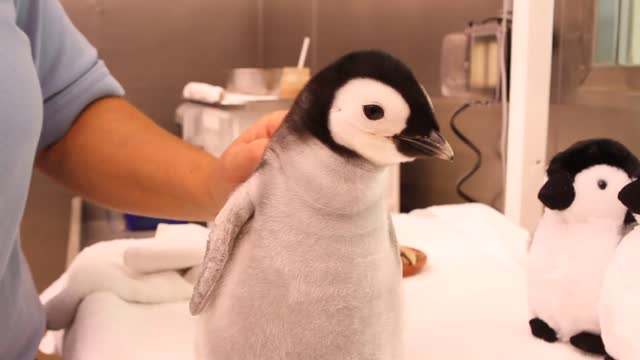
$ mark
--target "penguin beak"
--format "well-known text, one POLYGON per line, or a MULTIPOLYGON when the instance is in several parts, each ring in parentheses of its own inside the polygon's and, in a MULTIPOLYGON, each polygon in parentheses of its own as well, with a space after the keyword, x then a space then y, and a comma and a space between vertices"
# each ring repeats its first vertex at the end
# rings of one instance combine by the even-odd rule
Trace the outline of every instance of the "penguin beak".
POLYGON ((435 157, 446 160, 452 161, 454 157, 454 153, 450 145, 437 130, 431 130, 428 136, 399 134, 395 136, 396 140, 405 143, 426 157, 435 157))

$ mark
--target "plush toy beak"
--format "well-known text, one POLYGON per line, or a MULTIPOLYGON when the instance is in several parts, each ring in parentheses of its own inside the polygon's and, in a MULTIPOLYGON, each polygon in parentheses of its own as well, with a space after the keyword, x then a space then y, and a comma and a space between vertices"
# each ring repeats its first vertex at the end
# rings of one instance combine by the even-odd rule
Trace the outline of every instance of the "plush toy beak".
POLYGON ((394 137, 396 141, 405 143, 418 152, 418 156, 425 157, 435 157, 446 160, 452 161, 454 157, 454 153, 450 145, 437 130, 431 130, 428 136, 414 135, 399 134, 394 137))
POLYGON ((621 189, 618 195, 618 199, 633 213, 640 214, 640 180, 634 180, 621 189))

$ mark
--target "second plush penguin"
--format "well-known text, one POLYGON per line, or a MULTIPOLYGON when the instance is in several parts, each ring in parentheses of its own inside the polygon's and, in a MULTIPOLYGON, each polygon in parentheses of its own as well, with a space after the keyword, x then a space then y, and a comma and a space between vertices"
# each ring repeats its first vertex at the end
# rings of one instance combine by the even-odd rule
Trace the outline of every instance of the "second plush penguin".
POLYGON ((618 192, 627 184, 638 165, 638 159, 620 143, 607 139, 580 141, 554 157, 547 170, 547 179, 538 196, 546 208, 534 234, 528 256, 527 273, 529 306, 533 316, 529 323, 533 335, 548 342, 565 341, 586 352, 604 354, 604 348, 600 334, 598 304, 605 271, 614 252, 623 235, 627 210, 618 200, 618 192))
MULTIPOLYGON (((640 226, 636 226, 632 231, 623 238, 609 266, 603 285, 600 302, 600 322, 603 340, 606 350, 610 357, 619 360, 631 360, 640 359, 640 267, 640 226)), ((638 220, 640 212, 640 180, 636 179, 622 189, 618 196, 620 200, 634 215, 638 220)))
POLYGON ((274 136, 258 169, 249 180, 238 188, 215 219, 200 275, 190 304, 192 313, 198 316, 196 358, 211 360, 337 360, 397 360, 402 359, 401 262, 386 204, 385 169, 390 165, 425 156, 452 159, 452 149, 439 133, 430 100, 410 70, 397 59, 379 51, 361 51, 347 55, 314 76, 299 95, 281 127, 274 136))

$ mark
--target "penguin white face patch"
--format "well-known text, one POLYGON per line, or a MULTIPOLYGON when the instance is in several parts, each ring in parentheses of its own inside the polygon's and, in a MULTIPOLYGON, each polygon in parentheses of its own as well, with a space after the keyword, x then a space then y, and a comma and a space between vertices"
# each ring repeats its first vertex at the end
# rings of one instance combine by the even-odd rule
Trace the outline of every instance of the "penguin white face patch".
POLYGON ((406 126, 410 113, 410 108, 400 93, 391 87, 373 79, 365 78, 356 78, 348 82, 336 92, 332 106, 330 110, 328 124, 331 135, 336 142, 354 151, 375 164, 382 165, 387 165, 414 160, 398 151, 392 139, 394 135, 399 134, 406 126))
POLYGON ((591 218, 610 219, 616 221, 622 221, 625 215, 627 209, 618 199, 618 194, 623 187, 631 181, 626 172, 621 169, 608 165, 600 164, 588 168, 578 173, 575 177, 574 183, 575 195, 575 199, 569 208, 565 210, 567 216, 575 220, 584 220, 591 218))

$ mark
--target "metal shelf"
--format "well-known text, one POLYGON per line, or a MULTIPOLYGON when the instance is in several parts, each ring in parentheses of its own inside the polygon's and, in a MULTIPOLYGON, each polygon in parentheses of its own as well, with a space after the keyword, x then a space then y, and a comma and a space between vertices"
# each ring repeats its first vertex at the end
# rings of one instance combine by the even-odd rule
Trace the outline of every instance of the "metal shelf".
POLYGON ((126 227, 124 219, 125 214, 106 209, 100 207, 85 201, 80 197, 74 197, 71 201, 71 206, 70 229, 68 241, 66 267, 68 267, 75 256, 84 248, 98 242, 116 239, 124 239, 147 238, 154 236, 155 231, 129 231, 126 227))

